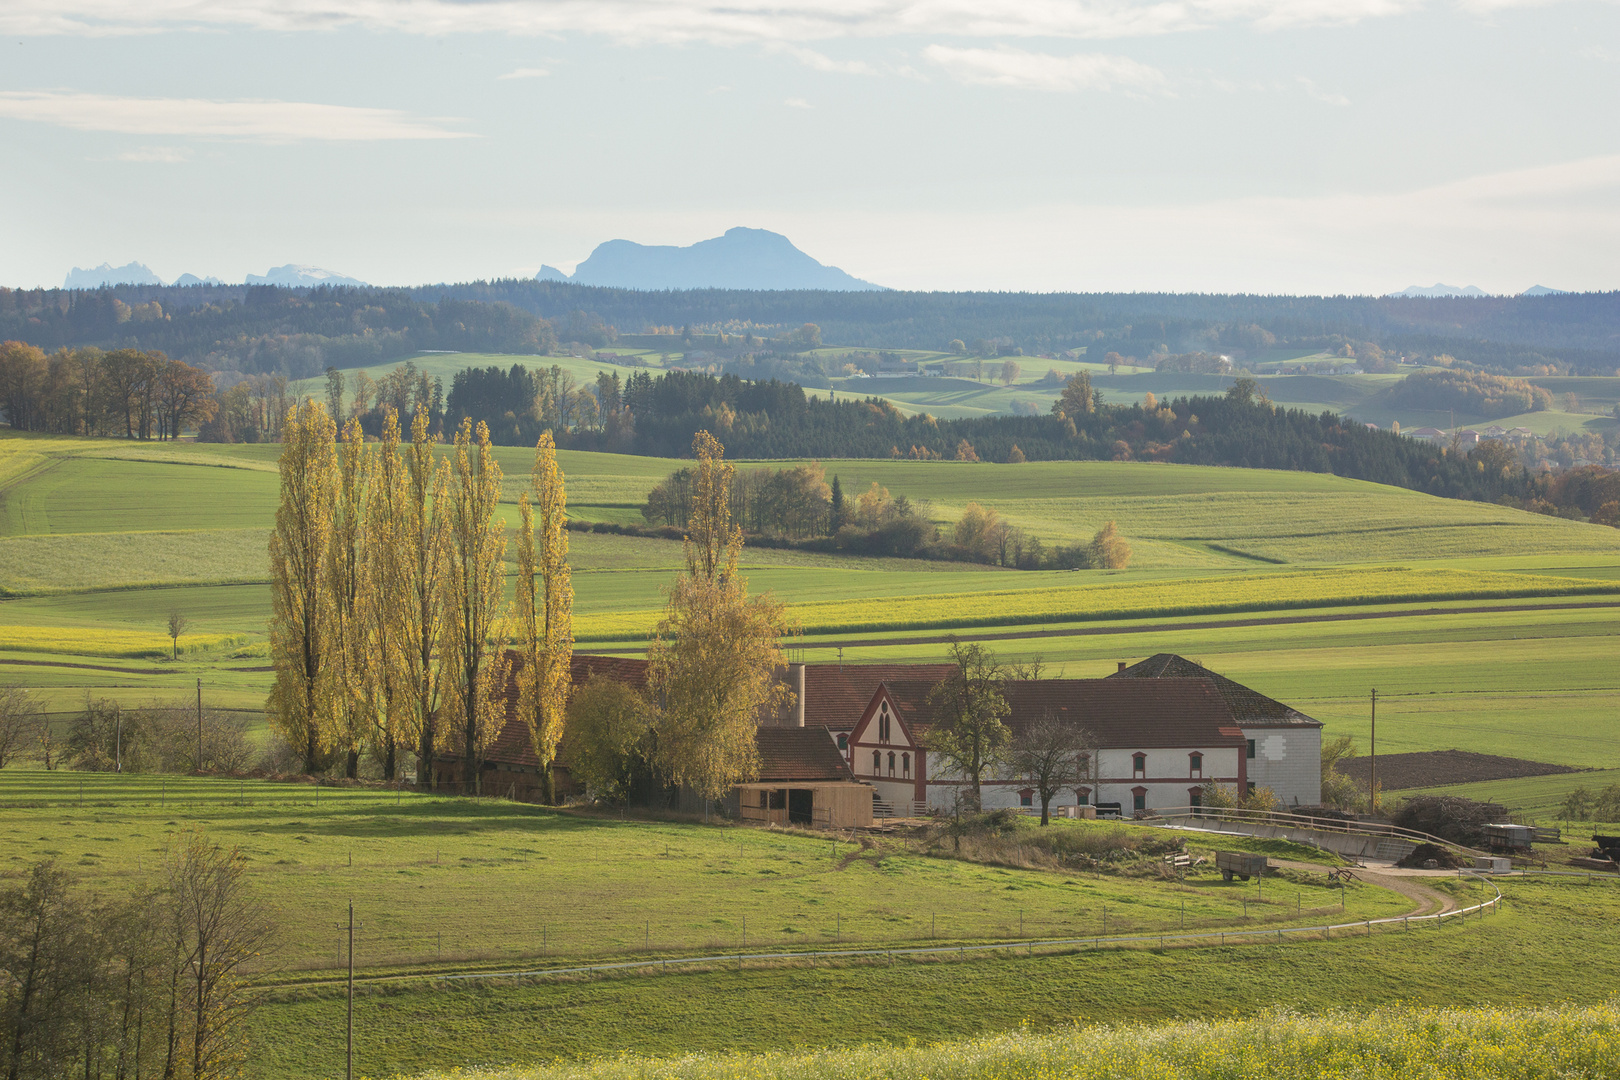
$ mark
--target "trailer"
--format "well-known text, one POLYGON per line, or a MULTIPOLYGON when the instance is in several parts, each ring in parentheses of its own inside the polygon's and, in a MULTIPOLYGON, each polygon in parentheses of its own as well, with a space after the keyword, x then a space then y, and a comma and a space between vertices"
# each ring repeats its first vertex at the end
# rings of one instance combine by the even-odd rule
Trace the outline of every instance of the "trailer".
POLYGON ((1267 856, 1236 852, 1216 851, 1216 866, 1225 881, 1230 882, 1236 876, 1247 882, 1253 876, 1263 876, 1268 868, 1267 856))

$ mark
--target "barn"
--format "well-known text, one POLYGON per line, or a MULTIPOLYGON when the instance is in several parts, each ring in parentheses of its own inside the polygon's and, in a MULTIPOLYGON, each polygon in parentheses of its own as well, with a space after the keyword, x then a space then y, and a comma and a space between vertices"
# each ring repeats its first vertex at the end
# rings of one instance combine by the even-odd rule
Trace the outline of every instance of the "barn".
MULTIPOLYGON (((1011 711, 1004 722, 1014 737, 1048 717, 1082 727, 1091 733, 1096 756, 1088 779, 1062 792, 1051 804, 1056 807, 1118 804, 1123 813, 1198 805, 1207 782, 1242 789, 1247 783, 1245 739, 1217 687, 1210 679, 1163 679, 1151 681, 1062 679, 1007 682, 1003 690, 1011 711)), ((937 681, 898 679, 881 683, 849 738, 854 776, 872 785, 883 811, 902 815, 951 812, 970 785, 924 748, 928 730, 943 720, 929 696, 937 681)), ((1001 771, 983 778, 980 805, 985 809, 1038 807, 1040 801, 1028 778, 1001 771)))
POLYGON ((1319 805, 1321 798, 1321 735, 1323 724, 1301 712, 1179 655, 1160 653, 1129 667, 1121 662, 1119 671, 1107 677, 1111 680, 1136 679, 1195 678, 1213 681, 1245 737, 1247 784, 1269 789, 1286 805, 1319 805))

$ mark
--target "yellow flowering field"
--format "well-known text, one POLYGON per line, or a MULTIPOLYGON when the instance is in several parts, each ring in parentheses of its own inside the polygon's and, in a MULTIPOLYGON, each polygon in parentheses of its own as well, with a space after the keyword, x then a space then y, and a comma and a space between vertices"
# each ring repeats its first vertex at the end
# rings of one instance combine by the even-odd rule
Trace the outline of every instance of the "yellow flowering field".
MULTIPOLYGON (((135 658, 170 654, 172 642, 165 632, 126 629, 0 625, 0 652, 55 653, 118 658, 135 658)), ((186 633, 181 635, 178 649, 183 654, 243 644, 247 639, 244 635, 186 633)))
POLYGON ((1293 1080, 1577 1080, 1614 1076, 1620 1057, 1620 1002, 1600 1005, 1535 1008, 1441 1009, 1392 1007, 1361 1014, 1346 1012, 1312 1016, 1279 1009, 1252 1017, 1074 1029, 1047 1034, 1019 1032, 921 1047, 876 1046, 805 1053, 697 1054, 665 1059, 632 1057, 528 1068, 423 1073, 417 1080, 817 1080, 1293 1080))
MULTIPOLYGON (((1620 585, 1610 581, 1467 570, 1378 566, 1133 582, 1079 583, 1070 587, 809 602, 790 606, 789 613, 807 633, 824 633, 971 627, 1426 601, 1617 593, 1620 585)), ((632 611, 582 616, 574 622, 578 641, 627 640, 643 637, 659 619, 657 611, 632 611)))

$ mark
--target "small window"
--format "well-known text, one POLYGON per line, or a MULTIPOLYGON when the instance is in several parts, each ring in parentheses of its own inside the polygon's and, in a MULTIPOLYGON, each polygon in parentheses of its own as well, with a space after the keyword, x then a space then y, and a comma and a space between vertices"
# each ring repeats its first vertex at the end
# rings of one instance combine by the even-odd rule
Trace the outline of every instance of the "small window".
POLYGON ((1246 740, 1246 759, 1253 760, 1256 756, 1256 740, 1252 738, 1246 740))
POLYGON ((872 754, 872 775, 880 775, 881 771, 881 751, 874 750, 872 754))
POLYGON ((1199 808, 1202 804, 1202 788, 1191 788, 1189 791, 1189 806, 1193 808, 1199 808))
POLYGON ((1033 790, 1026 789, 1019 792, 1020 804, 1023 807, 1033 807, 1033 790))
POLYGON ((888 764, 888 776, 895 776, 896 754, 891 750, 888 754, 887 766, 888 764))
POLYGON ((1145 778, 1146 756, 1144 753, 1137 753, 1132 755, 1133 769, 1133 777, 1138 778, 1145 778))
POLYGON ((1146 810, 1146 792, 1133 793, 1133 810, 1138 811, 1142 811, 1146 810))
POLYGON ((1086 806, 1090 804, 1091 791, 1086 788, 1080 788, 1076 790, 1077 805, 1082 806, 1086 806))
POLYGON ((901 755, 902 769, 902 776, 909 779, 911 775, 911 759, 909 753, 901 755))
POLYGON ((849 735, 846 733, 838 733, 836 737, 837 745, 840 751, 848 751, 849 735))
POLYGON ((1189 755, 1190 775, 1193 777, 1201 777, 1203 765, 1203 754, 1195 752, 1189 755))

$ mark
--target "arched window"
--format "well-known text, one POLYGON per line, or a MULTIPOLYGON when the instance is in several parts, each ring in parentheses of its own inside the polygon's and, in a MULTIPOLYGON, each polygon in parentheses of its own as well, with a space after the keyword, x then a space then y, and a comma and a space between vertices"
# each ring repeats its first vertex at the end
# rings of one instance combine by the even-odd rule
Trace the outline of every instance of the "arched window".
POLYGON ((1145 778, 1146 758, 1145 753, 1138 752, 1132 755, 1133 771, 1133 778, 1145 778))
POLYGON ((1091 796, 1091 789, 1084 787, 1076 788, 1077 805, 1082 806, 1089 805, 1091 796))
POLYGON ((891 740, 891 721, 887 704, 880 705, 880 712, 878 724, 880 742, 887 743, 891 740))
POLYGON ((911 761, 909 752, 901 755, 902 771, 902 776, 909 779, 911 775, 911 761))
POLYGON ((1200 778, 1202 775, 1203 763, 1203 754, 1194 752, 1189 755, 1190 776, 1194 778, 1200 778))
POLYGON ((849 734, 845 733, 838 733, 836 738, 837 744, 840 751, 848 751, 849 734))
POLYGON ((880 775, 881 771, 881 753, 875 749, 872 754, 873 761, 872 766, 872 771, 873 775, 880 775))
POLYGON ((891 750, 888 754, 888 775, 892 777, 895 773, 896 756, 894 752, 891 750))

